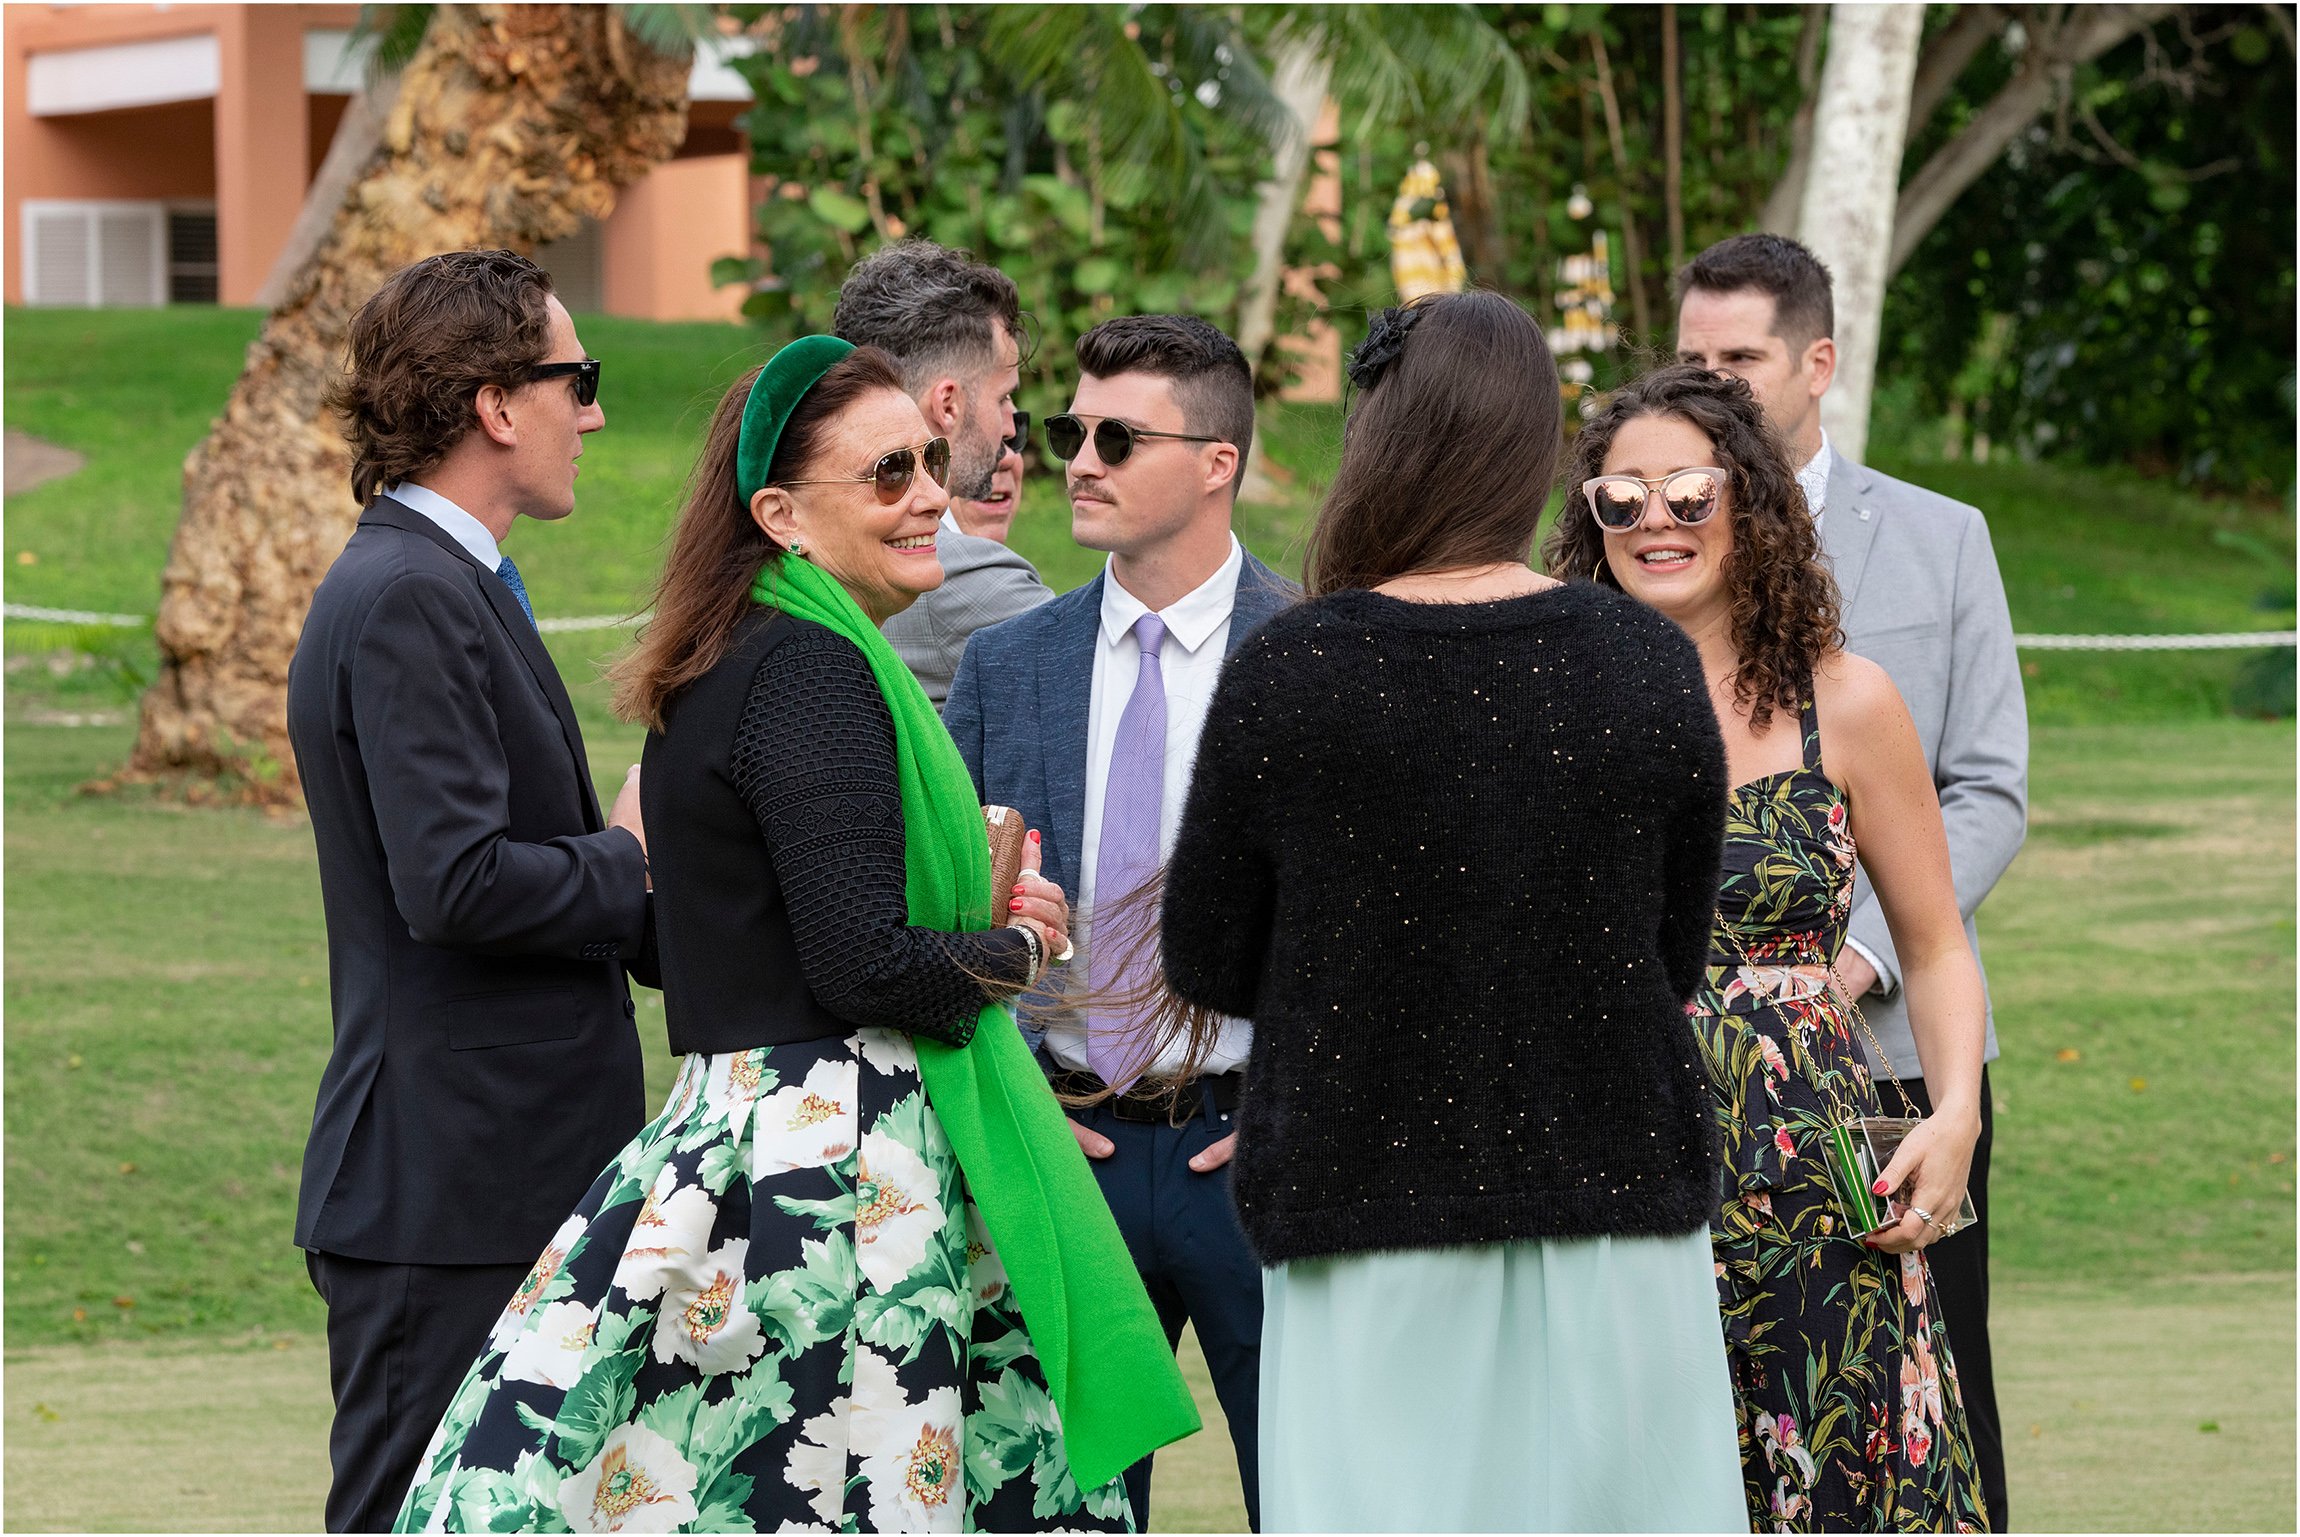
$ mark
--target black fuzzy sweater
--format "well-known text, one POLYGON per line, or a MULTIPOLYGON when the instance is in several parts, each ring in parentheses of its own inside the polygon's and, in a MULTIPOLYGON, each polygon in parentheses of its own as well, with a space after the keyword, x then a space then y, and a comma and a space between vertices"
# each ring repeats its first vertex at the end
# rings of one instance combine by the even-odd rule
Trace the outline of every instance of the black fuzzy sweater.
POLYGON ((1233 1172, 1244 1231, 1265 1264, 1350 1252, 1607 1234, 1680 1234, 1704 1226, 1718 1196, 1713 1111, 1684 1007, 1703 974, 1720 871, 1727 769, 1696 648, 1672 622, 1605 587, 1577 584, 1495 604, 1416 604, 1356 590, 1307 602, 1265 624, 1226 666, 1207 719, 1166 887, 1163 948, 1168 981, 1183 998, 1255 1021, 1233 1172))

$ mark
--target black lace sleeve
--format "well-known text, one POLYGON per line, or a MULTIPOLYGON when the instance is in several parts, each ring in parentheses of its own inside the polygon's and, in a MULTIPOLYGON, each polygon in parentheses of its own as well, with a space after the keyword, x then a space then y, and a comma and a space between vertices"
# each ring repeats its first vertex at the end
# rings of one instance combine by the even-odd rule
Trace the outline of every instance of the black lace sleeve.
POLYGON ((753 680, 732 751, 732 769, 768 846, 783 891, 806 981, 824 1008, 859 1025, 893 1027, 961 1046, 970 1039, 983 1003, 1019 990, 1028 969, 1027 939, 1016 929, 959 935, 913 926, 907 922, 905 843, 891 715, 865 661, 850 641, 809 626, 769 651, 753 680))

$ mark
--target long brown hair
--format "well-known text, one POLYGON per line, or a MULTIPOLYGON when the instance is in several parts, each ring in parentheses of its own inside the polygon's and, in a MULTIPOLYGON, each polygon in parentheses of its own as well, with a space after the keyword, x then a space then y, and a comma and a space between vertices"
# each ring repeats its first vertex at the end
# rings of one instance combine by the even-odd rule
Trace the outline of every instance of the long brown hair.
POLYGON ((1561 452, 1559 379, 1540 327, 1513 301, 1491 291, 1430 296, 1380 318, 1351 367, 1366 393, 1348 417, 1339 467, 1309 538, 1304 583, 1311 596, 1375 585, 1411 573, 1528 559, 1561 452))
POLYGON ((1667 365, 1621 388, 1576 436, 1562 512, 1543 549, 1550 575, 1620 587, 1606 560, 1606 537, 1583 496, 1582 484, 1600 474, 1618 432, 1631 421, 1655 415, 1680 419, 1705 434, 1727 479, 1726 515, 1731 519, 1733 545, 1722 567, 1730 602, 1730 638, 1738 659, 1733 694, 1757 734, 1767 730, 1774 708, 1796 713, 1820 659, 1842 644, 1839 598, 1831 575, 1822 562, 1811 514, 1784 448, 1746 381, 1691 365, 1667 365))
MULTIPOLYGON (((693 469, 670 552, 654 592, 653 616, 630 649, 607 672, 614 685, 614 709, 621 718, 661 730, 666 701, 722 661, 752 604, 751 589, 762 568, 786 553, 757 524, 738 488, 737 457, 743 415, 758 369, 735 381, 716 408, 701 455, 693 469)), ((837 418, 857 399, 878 389, 902 390, 894 360, 877 348, 861 347, 837 361, 791 410, 769 468, 769 484, 802 476, 813 464, 837 418)))

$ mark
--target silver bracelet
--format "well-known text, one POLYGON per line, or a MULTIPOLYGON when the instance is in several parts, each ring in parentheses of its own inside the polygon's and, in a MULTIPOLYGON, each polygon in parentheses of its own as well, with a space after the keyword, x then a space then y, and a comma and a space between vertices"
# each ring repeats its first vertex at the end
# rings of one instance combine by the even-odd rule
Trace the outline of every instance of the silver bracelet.
POLYGON ((1045 964, 1045 943, 1034 928, 1025 924, 1017 926, 1025 936, 1030 958, 1029 972, 1022 985, 1024 991, 1035 984, 1045 964))

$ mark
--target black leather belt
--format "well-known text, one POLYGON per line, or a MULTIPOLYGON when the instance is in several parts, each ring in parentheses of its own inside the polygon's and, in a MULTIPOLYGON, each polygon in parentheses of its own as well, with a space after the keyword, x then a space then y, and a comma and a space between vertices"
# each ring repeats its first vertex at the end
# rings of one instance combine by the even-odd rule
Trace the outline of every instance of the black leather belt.
MULTIPOLYGON (((1126 1093, 1108 1098, 1100 1104, 1117 1120, 1140 1124, 1168 1124, 1178 1127, 1199 1114, 1209 1114, 1226 1123, 1234 1117, 1243 1083, 1243 1072, 1202 1075, 1178 1086, 1170 1083, 1138 1084, 1126 1093)), ((1056 1094, 1081 1099, 1106 1092, 1107 1085, 1093 1073, 1054 1067, 1048 1075, 1056 1094)))

